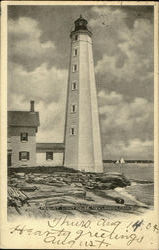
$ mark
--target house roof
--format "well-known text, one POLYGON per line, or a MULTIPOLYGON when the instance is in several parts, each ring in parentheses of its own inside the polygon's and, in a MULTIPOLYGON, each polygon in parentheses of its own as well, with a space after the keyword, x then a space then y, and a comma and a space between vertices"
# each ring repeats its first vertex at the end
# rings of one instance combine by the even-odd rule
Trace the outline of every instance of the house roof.
POLYGON ((65 146, 64 147, 64 143, 37 143, 36 145, 36 149, 39 150, 64 150, 65 146))
POLYGON ((8 111, 8 126, 20 126, 24 127, 22 126, 29 127, 38 127, 40 125, 39 116, 39 112, 22 111, 8 111))

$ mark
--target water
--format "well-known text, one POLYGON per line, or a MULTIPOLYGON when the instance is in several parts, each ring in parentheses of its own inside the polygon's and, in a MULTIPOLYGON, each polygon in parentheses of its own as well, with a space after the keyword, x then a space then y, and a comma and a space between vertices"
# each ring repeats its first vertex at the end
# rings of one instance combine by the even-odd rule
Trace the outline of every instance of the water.
POLYGON ((123 173, 128 179, 137 180, 141 180, 154 181, 154 165, 150 163, 151 164, 146 164, 126 163, 121 165, 121 164, 108 163, 104 163, 104 172, 114 172, 123 173))
POLYGON ((104 172, 115 172, 124 174, 130 181, 131 179, 131 186, 129 186, 125 188, 118 188, 116 189, 119 193, 132 199, 136 200, 140 203, 142 203, 147 205, 151 207, 154 203, 154 168, 153 164, 135 164, 131 163, 127 164, 118 164, 108 163, 104 163, 104 172), (147 181, 151 183, 144 183, 144 181, 147 181))

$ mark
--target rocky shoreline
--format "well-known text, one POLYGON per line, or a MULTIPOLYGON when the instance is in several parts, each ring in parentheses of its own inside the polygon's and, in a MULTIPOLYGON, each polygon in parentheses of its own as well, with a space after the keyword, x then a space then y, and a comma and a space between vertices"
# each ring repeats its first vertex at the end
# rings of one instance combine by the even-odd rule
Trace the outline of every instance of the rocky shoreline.
POLYGON ((74 214, 74 210, 84 213, 84 212, 91 213, 99 213, 99 211, 109 211, 113 210, 125 212, 138 212, 139 209, 146 209, 147 206, 129 198, 122 195, 116 191, 116 188, 123 188, 131 186, 131 182, 123 175, 119 173, 92 173, 59 171, 61 172, 55 172, 51 174, 45 173, 23 173, 25 172, 18 173, 14 172, 9 175, 8 182, 9 187, 8 190, 8 208, 9 214, 12 212, 20 214, 27 214, 30 216, 42 216, 46 215, 51 216, 53 210, 57 210, 63 213, 68 212, 74 214))

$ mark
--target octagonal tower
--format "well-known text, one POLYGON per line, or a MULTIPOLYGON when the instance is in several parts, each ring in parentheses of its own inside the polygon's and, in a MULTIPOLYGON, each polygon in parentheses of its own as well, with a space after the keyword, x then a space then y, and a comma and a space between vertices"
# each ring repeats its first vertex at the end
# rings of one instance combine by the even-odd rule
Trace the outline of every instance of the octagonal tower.
POLYGON ((69 72, 68 82, 67 101, 66 119, 65 128, 65 147, 64 164, 65 166, 88 172, 103 172, 103 170, 100 130, 96 88, 95 78, 93 57, 92 48, 92 35, 91 31, 87 28, 87 21, 81 16, 73 23, 75 24, 74 29, 70 34, 71 42, 71 50, 69 72))

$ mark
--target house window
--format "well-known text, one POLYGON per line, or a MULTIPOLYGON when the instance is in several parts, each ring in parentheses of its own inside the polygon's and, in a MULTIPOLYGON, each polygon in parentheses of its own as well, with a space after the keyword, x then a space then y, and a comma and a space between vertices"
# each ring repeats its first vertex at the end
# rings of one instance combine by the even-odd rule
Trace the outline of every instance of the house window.
POLYGON ((22 134, 21 132, 21 142, 25 142, 28 141, 28 133, 23 132, 22 134))
POLYGON ((53 152, 46 152, 46 160, 53 160, 53 152))
POLYGON ((29 160, 30 156, 29 158, 29 152, 25 151, 21 151, 20 153, 19 151, 19 160, 23 160, 21 161, 26 160, 24 161, 29 160))
POLYGON ((70 129, 70 135, 76 135, 76 131, 74 126, 73 125, 70 129))
POLYGON ((77 64, 74 64, 72 69, 74 73, 75 72, 77 71, 77 64))
POLYGON ((77 110, 77 105, 73 104, 71 106, 71 113, 75 113, 77 110))
POLYGON ((75 81, 73 82, 72 83, 72 90, 76 90, 77 88, 77 82, 75 81))
POLYGON ((78 35, 75 35, 75 41, 79 40, 78 39, 78 35))
POLYGON ((73 55, 76 56, 77 56, 78 52, 77 48, 76 50, 75 48, 74 51, 73 55))

